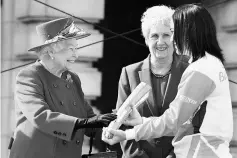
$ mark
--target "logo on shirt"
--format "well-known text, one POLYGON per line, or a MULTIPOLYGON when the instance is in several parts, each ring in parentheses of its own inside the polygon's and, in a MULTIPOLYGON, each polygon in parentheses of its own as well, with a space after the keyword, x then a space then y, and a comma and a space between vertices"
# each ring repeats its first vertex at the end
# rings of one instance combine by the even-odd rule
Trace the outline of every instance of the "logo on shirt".
POLYGON ((194 100, 186 96, 182 95, 178 95, 178 99, 184 102, 192 104, 197 104, 197 101, 194 100))
POLYGON ((227 78, 227 77, 226 73, 222 72, 219 72, 219 78, 220 82, 222 82, 226 80, 227 78))

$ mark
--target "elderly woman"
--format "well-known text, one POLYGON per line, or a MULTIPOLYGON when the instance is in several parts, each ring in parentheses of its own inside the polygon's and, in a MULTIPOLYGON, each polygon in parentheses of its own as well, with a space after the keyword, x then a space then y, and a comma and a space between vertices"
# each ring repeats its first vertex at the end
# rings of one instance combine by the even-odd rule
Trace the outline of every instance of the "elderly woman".
POLYGON ((180 53, 185 54, 190 56, 190 64, 183 74, 178 88, 178 92, 174 100, 164 114, 159 117, 141 118, 137 110, 135 108, 129 120, 125 123, 134 125, 139 124, 132 129, 127 130, 126 132, 119 130, 109 130, 114 135, 113 139, 106 139, 108 143, 113 144, 120 141, 133 139, 137 140, 146 140, 152 138, 158 138, 168 134, 172 131, 176 133, 175 137, 172 142, 174 146, 175 154, 177 158, 230 158, 232 157, 229 150, 229 143, 231 140, 233 133, 233 120, 231 100, 230 95, 228 78, 224 66, 223 67, 224 58, 218 43, 216 36, 216 29, 212 17, 205 8, 199 5, 191 4, 187 4, 176 9, 173 16, 174 24, 174 41, 180 53), (192 119, 199 110, 200 106, 205 100, 207 101, 205 114, 199 132, 195 133, 191 133, 187 132, 190 127, 192 119))
MULTIPOLYGON (((147 58, 140 62, 122 68, 118 89, 118 96, 116 109, 119 109, 122 104, 132 92, 140 82, 144 82, 148 84, 152 87, 152 91, 149 95, 148 100, 143 104, 139 106, 138 110, 141 115, 145 117, 156 116, 156 117, 160 116, 168 109, 171 102, 176 97, 177 89, 182 74, 188 65, 188 59, 176 54, 174 51, 174 46, 171 40, 172 32, 170 28, 170 24, 174 10, 164 5, 159 6, 155 6, 148 9, 144 13, 141 19, 141 23, 142 33, 145 39, 145 42, 150 52, 147 58)), ((124 141, 120 143, 124 158, 140 157, 143 158, 165 158, 169 155, 171 157, 173 148, 171 142, 173 138, 172 132, 163 137, 156 139, 150 139, 138 141, 124 141)))
POLYGON ((61 18, 41 24, 36 27, 37 32, 45 43, 37 47, 30 49, 30 51, 35 51, 39 58, 36 62, 20 71, 16 79, 15 91, 16 113, 17 124, 14 133, 14 139, 10 153, 10 158, 64 158, 68 157, 73 158, 77 158, 81 157, 82 147, 84 135, 85 131, 89 137, 93 130, 84 128, 98 128, 109 125, 107 124, 117 117, 113 114, 95 115, 90 105, 86 101, 81 86, 81 82, 77 74, 69 71, 70 66, 77 58, 75 53, 75 49, 77 46, 77 39, 84 38, 90 35, 77 27, 74 23, 71 18, 61 18))

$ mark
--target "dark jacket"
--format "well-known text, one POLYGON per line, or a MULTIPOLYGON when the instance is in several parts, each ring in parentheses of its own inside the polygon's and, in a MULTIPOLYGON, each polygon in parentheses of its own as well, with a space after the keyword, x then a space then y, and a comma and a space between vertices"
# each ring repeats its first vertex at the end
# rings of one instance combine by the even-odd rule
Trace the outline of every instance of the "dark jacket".
POLYGON ((20 71, 16 79, 15 95, 17 124, 14 133, 14 141, 10 153, 10 158, 64 158, 68 157, 73 158, 81 158, 82 147, 85 129, 80 129, 74 133, 73 131, 75 123, 77 119, 90 117, 95 116, 92 109, 88 104, 84 98, 84 95, 81 86, 80 78, 75 74, 71 72, 70 73, 73 82, 69 82, 55 76, 49 72, 37 61, 37 62, 20 71))
MULTIPOLYGON (((187 57, 182 57, 174 53, 173 57, 174 56, 171 70, 171 74, 167 83, 167 90, 164 96, 164 102, 163 107, 154 107, 157 106, 156 100, 153 98, 154 94, 153 91, 151 91, 147 100, 143 104, 138 107, 138 111, 140 112, 141 116, 147 117, 154 116, 161 116, 165 110, 169 108, 169 104, 173 101, 175 97, 177 92, 177 88, 184 70, 188 67, 188 61, 187 57)), ((129 158, 133 157, 152 158, 165 158, 171 152, 173 148, 171 142, 174 136, 167 136, 156 139, 153 139, 145 141, 143 140, 137 142, 133 140, 121 142, 121 146, 123 153, 123 157, 129 158)), ((140 82, 144 82, 152 86, 151 83, 151 74, 149 60, 149 55, 145 60, 125 67, 122 70, 119 82, 118 93, 118 97, 116 106, 117 110, 140 82)))

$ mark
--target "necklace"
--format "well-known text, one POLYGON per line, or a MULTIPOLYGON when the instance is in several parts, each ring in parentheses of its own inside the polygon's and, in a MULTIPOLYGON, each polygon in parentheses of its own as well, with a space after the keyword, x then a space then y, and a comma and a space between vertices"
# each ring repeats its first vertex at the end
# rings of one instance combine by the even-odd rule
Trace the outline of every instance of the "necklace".
MULTIPOLYGON (((159 78, 163 78, 169 75, 170 74, 172 65, 171 64, 168 68, 168 70, 165 74, 161 75, 153 71, 158 69, 153 65, 151 63, 150 69, 153 75, 159 78)), ((161 72, 162 72, 162 71, 161 70, 161 72)))
POLYGON ((171 70, 171 69, 164 75, 159 75, 153 72, 152 68, 151 71, 152 73, 155 77, 160 78, 164 78, 168 76, 170 74, 171 70))
POLYGON ((160 71, 156 72, 155 70, 161 70, 161 68, 157 68, 158 64, 157 67, 155 62, 153 65, 150 59, 150 69, 153 75, 158 78, 164 78, 168 76, 171 72, 172 65, 172 61, 171 64, 167 65, 169 66, 164 69, 167 71, 160 71), (168 68, 168 72, 167 70, 168 68), (161 74, 163 75, 160 75, 161 74))

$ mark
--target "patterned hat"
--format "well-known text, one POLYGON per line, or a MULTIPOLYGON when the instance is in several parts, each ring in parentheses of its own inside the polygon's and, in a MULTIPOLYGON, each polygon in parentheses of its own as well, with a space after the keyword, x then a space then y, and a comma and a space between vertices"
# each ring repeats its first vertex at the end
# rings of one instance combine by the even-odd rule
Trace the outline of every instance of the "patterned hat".
POLYGON ((34 47, 28 50, 29 51, 36 51, 38 48, 46 46, 53 43, 74 38, 79 39, 84 38, 91 35, 91 34, 86 32, 78 27, 71 18, 60 18, 55 20, 53 20, 45 23, 39 24, 41 25, 36 26, 36 29, 37 33, 44 43, 44 44, 34 47))

